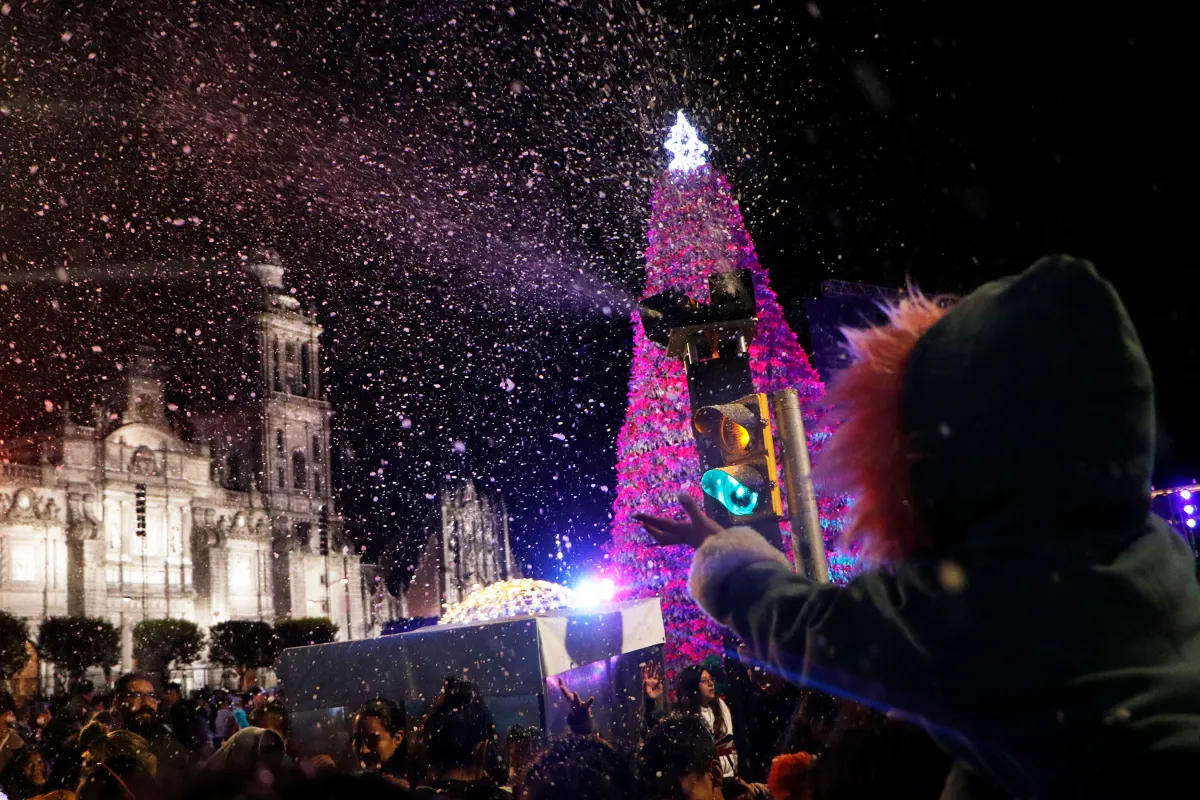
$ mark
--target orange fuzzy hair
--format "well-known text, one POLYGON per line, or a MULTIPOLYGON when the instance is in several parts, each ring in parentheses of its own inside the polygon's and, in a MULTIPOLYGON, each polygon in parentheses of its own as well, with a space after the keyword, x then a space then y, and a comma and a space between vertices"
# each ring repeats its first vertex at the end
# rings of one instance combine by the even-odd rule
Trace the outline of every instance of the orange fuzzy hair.
POLYGON ((768 785, 774 798, 778 800, 801 800, 808 796, 808 786, 811 768, 814 760, 811 754, 804 752, 790 754, 783 754, 774 758, 771 765, 768 781, 768 785))
POLYGON ((835 432, 820 455, 819 476, 825 488, 854 496, 844 537, 849 542, 860 542, 868 558, 886 561, 904 557, 928 545, 928 536, 913 497, 908 469, 915 457, 904 429, 903 412, 906 373, 915 346, 924 333, 948 312, 936 301, 910 288, 908 295, 896 305, 883 307, 888 322, 876 327, 842 330, 853 363, 833 378, 826 400, 835 432))

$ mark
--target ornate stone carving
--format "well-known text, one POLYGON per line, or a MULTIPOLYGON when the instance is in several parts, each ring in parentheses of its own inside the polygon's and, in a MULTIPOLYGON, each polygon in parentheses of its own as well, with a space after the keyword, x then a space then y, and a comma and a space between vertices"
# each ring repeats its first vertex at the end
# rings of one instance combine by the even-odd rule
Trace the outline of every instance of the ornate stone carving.
POLYGON ((55 522, 59 521, 61 510, 53 498, 43 498, 30 489, 21 489, 12 494, 0 494, 0 518, 7 522, 55 522))
POLYGON ((136 474, 152 476, 160 476, 160 472, 157 459, 153 451, 149 448, 144 446, 136 449, 131 459, 130 466, 130 471, 136 474))
MULTIPOLYGON (((75 541, 86 541, 98 538, 100 530, 94 495, 88 494, 70 493, 67 498, 68 535, 75 541)), ((56 505, 53 510, 55 522, 57 521, 58 511, 56 505)), ((47 508, 54 504, 53 498, 47 504, 47 508)))

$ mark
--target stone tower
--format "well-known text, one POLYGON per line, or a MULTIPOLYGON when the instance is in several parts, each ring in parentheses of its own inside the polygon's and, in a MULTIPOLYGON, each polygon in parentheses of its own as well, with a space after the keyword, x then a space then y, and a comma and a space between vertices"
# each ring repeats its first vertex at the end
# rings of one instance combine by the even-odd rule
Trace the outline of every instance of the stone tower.
POLYGON ((442 586, 441 597, 443 604, 451 605, 460 601, 475 590, 502 580, 518 577, 509 540, 506 507, 502 495, 479 493, 473 481, 468 480, 456 486, 444 485, 440 494, 442 523, 441 540, 442 586))

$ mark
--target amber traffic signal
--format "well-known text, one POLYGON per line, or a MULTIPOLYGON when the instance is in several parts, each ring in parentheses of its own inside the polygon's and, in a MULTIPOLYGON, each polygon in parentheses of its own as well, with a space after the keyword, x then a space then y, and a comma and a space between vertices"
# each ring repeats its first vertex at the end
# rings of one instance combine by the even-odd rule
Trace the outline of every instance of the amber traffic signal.
POLYGON ((759 392, 731 403, 706 406, 695 412, 693 422, 696 434, 712 442, 720 452, 721 465, 705 472, 701 482, 703 491, 718 501, 739 522, 768 518, 779 518, 783 512, 776 456, 771 428, 767 395, 759 392))

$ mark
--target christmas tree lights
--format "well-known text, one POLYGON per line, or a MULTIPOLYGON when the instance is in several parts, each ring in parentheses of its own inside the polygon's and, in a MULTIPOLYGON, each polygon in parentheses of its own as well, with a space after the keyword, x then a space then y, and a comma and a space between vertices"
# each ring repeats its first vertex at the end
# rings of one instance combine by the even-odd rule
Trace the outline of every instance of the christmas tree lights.
MULTIPOLYGON (((617 485, 610 557, 628 597, 661 596, 667 632, 666 661, 673 670, 721 650, 721 630, 692 602, 686 587, 690 553, 683 549, 656 547, 632 517, 638 512, 672 516, 680 511, 675 495, 686 490, 700 499, 701 467, 694 444, 686 376, 682 363, 666 356, 665 349, 647 340, 637 312, 633 313, 634 347, 626 418, 618 437, 617 485)), ((795 387, 803 404, 810 447, 815 454, 829 434, 807 408, 824 393, 824 387, 786 321, 765 270, 759 265, 753 244, 727 181, 705 161, 706 146, 681 112, 666 144, 673 157, 653 194, 643 298, 672 288, 706 304, 708 275, 746 268, 753 273, 759 321, 756 338, 749 349, 755 391, 767 392, 795 387)), ((855 567, 853 554, 836 552, 845 507, 841 499, 818 495, 823 533, 829 551, 830 579, 844 581, 855 567)))

